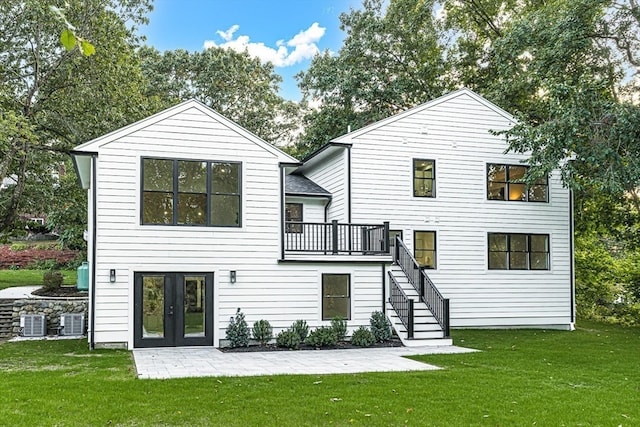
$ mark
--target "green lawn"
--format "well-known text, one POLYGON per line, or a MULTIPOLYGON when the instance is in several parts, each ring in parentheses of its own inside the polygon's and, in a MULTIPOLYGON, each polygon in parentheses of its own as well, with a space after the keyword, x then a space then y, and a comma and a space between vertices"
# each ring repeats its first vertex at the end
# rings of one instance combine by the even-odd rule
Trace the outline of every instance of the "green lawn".
MULTIPOLYGON (((17 286, 21 286, 42 285, 44 270, 0 270, 0 289, 17 286)), ((77 273, 75 270, 69 270, 67 271, 61 271, 64 277, 64 285, 76 285, 77 273)))
POLYGON ((481 353, 416 358, 445 367, 440 371, 338 375, 285 376, 238 378, 204 378, 169 380, 136 380, 130 352, 110 350, 88 352, 84 340, 7 343, 0 345, 0 395, 3 401, 0 413, 0 425, 236 425, 240 426, 333 425, 544 426, 579 425, 628 426, 640 424, 640 329, 630 329, 594 323, 585 323, 575 332, 527 330, 454 331, 456 343, 482 349, 481 353))

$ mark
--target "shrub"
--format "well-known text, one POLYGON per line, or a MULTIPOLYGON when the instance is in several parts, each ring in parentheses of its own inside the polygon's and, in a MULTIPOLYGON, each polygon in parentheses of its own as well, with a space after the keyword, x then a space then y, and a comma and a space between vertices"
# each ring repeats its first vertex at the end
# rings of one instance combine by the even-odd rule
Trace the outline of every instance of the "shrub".
POLYGON ((371 331, 375 338, 377 342, 383 342, 387 341, 391 339, 391 327, 390 323, 385 314, 380 311, 374 311, 371 316, 370 321, 371 331))
POLYGON ((278 347, 282 347, 292 349, 298 349, 301 342, 300 336, 295 331, 291 329, 281 331, 276 338, 276 343, 278 347))
POLYGON ((249 345, 250 331, 244 315, 238 307, 235 317, 231 317, 230 322, 226 330, 226 337, 229 341, 231 347, 248 347, 249 345))
POLYGON ((309 333, 308 337, 307 337, 305 342, 309 345, 316 347, 320 347, 333 346, 337 344, 337 337, 332 327, 327 327, 323 326, 309 333))
POLYGON ((61 287, 63 280, 63 276, 61 272, 52 270, 48 270, 43 275, 43 286, 47 289, 55 289, 61 287))
POLYGON ((16 252, 20 251, 24 251, 30 248, 30 246, 26 243, 14 243, 10 245, 10 250, 16 252))
POLYGON ((376 338, 372 332, 367 328, 362 326, 352 333, 351 342, 354 345, 362 347, 368 347, 372 345, 376 342, 376 338))
POLYGON ((305 341, 307 337, 309 332, 309 328, 306 321, 304 320, 297 320, 291 325, 291 330, 296 333, 299 337, 300 338, 300 342, 304 342, 305 341))
POLYGON ((260 345, 263 346, 267 344, 273 337, 273 332, 272 328, 270 324, 267 320, 259 320, 254 323, 252 330, 253 336, 255 340, 259 341, 260 345))
POLYGON ((344 341, 346 335, 347 327, 347 323, 345 319, 339 316, 336 316, 331 321, 331 327, 335 334, 338 341, 344 341))

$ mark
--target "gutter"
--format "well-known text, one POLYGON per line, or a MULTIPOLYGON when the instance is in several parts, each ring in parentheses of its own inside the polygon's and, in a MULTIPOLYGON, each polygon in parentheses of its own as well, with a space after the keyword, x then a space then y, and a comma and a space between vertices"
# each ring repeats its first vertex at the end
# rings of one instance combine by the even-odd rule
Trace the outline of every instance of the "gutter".
POLYGON ((90 320, 90 329, 89 346, 90 350, 95 349, 95 304, 96 282, 96 266, 97 252, 96 248, 97 244, 97 155, 92 156, 92 180, 91 184, 92 200, 92 233, 91 237, 92 241, 91 266, 91 277, 90 320))

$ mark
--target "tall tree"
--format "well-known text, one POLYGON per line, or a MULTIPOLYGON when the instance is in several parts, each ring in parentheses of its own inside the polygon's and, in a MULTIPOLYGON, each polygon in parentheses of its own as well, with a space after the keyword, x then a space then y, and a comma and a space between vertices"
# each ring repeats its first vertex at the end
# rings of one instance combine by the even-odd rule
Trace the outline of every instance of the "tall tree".
POLYGON ((258 58, 251 57, 245 52, 241 53, 221 48, 209 48, 199 52, 190 52, 183 50, 168 51, 161 53, 154 48, 144 47, 140 52, 144 73, 148 80, 148 85, 145 90, 145 94, 166 107, 190 98, 197 99, 261 137, 269 142, 283 144, 289 142, 291 132, 297 125, 297 105, 289 101, 285 101, 277 92, 282 78, 274 72, 274 66, 270 63, 262 64, 258 58))
POLYGON ((442 27, 435 15, 437 2, 433 0, 393 0, 388 5, 382 0, 364 0, 362 9, 354 9, 340 15, 341 29, 348 34, 336 56, 327 51, 315 57, 308 70, 298 75, 299 84, 306 102, 320 103, 321 109, 309 109, 305 119, 305 129, 297 148, 301 154, 307 153, 346 131, 349 126, 354 129, 441 95, 451 87, 449 68, 444 56, 446 40, 442 27))
POLYGON ((68 51, 60 43, 60 22, 50 6, 63 7, 63 1, 53 0, 48 3, 37 0, 0 0, 0 119, 3 136, 0 146, 0 180, 10 183, 0 192, 0 233, 10 230, 19 211, 42 212, 43 207, 52 208, 57 200, 51 198, 56 178, 66 157, 61 155, 77 144, 141 118, 149 112, 145 98, 141 96, 142 77, 135 50, 140 41, 135 27, 147 21, 145 15, 150 8, 149 0, 73 0, 64 2, 64 14, 80 33, 96 46, 96 53, 88 58, 77 51, 68 51))

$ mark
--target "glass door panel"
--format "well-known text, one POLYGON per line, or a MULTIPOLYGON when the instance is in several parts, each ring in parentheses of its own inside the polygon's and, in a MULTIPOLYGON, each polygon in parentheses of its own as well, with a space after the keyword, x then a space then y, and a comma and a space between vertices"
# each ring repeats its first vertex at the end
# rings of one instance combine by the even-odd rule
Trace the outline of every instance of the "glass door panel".
POLYGON ((163 338, 165 329, 164 314, 164 289, 165 283, 164 276, 145 276, 142 280, 142 338, 163 338))
POLYGON ((183 281, 184 301, 184 314, 183 337, 205 337, 205 317, 206 299, 205 276, 185 276, 183 281))

